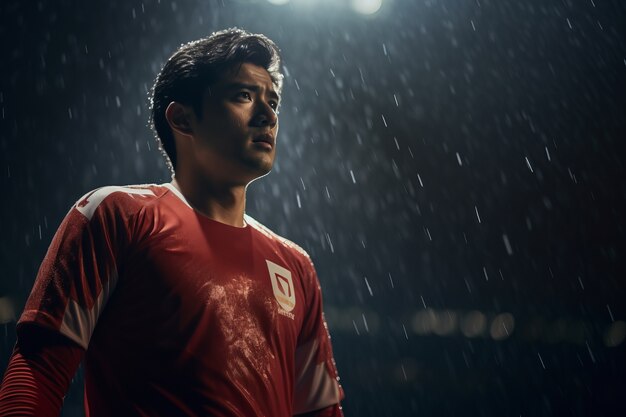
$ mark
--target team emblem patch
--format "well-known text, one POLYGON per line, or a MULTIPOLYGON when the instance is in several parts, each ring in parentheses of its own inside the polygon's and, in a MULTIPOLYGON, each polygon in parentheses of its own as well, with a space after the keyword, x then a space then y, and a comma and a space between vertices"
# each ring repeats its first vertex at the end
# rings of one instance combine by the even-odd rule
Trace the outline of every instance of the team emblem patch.
MULTIPOLYGON (((280 307, 287 313, 293 310, 296 304, 295 293, 291 273, 289 270, 268 260, 266 260, 274 295, 280 307)), ((286 315, 292 318, 293 314, 290 313, 286 315)))

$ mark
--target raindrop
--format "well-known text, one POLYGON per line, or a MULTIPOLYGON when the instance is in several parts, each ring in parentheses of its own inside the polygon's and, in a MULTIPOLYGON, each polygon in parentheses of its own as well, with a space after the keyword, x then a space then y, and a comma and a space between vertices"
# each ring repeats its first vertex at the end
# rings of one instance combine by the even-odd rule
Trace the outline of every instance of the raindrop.
POLYGON ((356 323, 353 319, 352 322, 357 335, 358 337, 360 334, 356 323))
POLYGON ((614 319, 614 318, 613 314, 609 305, 607 304, 606 306, 610 317, 612 322, 616 321, 614 319))
POLYGON ((540 363, 541 365, 544 370, 546 369, 544 362, 540 354, 538 352, 537 355, 538 353, 538 357, 540 361, 540 363))
POLYGON ((588 342, 587 340, 585 343, 589 354, 593 364, 594 362, 595 364, 595 357, 592 351, 588 342))
POLYGON ((529 157, 525 157, 525 160, 528 168, 531 172, 532 173, 534 172, 530 162, 528 158, 529 157))
POLYGON ((512 255, 513 253, 512 247, 509 240, 508 236, 505 234, 502 235, 502 236, 505 247, 508 254, 508 255, 512 255))
POLYGON ((334 248, 330 237, 328 233, 325 233, 326 238, 328 243, 330 247, 331 253, 334 253, 334 248))
POLYGON ((373 296, 373 292, 366 277, 364 277, 365 282, 369 293, 370 293, 370 296, 373 296))

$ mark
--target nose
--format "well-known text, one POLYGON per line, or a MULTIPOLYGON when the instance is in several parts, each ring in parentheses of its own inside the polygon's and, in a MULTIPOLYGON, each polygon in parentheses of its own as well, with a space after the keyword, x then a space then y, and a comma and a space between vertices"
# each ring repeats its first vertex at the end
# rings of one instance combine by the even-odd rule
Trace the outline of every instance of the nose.
POLYGON ((259 101, 253 121, 253 125, 257 127, 267 127, 274 128, 278 121, 278 117, 275 110, 267 103, 263 101, 259 101))

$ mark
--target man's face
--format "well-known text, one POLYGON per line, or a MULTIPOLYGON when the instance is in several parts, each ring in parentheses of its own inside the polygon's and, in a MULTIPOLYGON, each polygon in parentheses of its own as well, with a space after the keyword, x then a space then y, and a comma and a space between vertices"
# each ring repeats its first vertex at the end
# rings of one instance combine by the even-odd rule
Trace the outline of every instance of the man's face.
POLYGON ((210 180, 234 184, 247 184, 251 181, 270 172, 274 161, 278 123, 277 110, 279 103, 279 98, 269 73, 262 67, 249 63, 245 63, 236 67, 205 92, 203 99, 202 118, 192 118, 195 167, 210 180))

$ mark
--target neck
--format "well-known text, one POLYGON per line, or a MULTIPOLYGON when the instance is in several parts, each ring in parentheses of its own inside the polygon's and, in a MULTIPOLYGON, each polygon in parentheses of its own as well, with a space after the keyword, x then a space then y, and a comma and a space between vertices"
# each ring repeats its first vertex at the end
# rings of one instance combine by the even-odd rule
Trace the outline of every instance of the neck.
POLYGON ((197 177, 189 176, 175 176, 172 183, 182 194, 190 205, 197 211, 206 216, 212 219, 222 223, 237 227, 244 227, 245 197, 246 187, 243 185, 223 185, 204 181, 200 181, 197 177))

